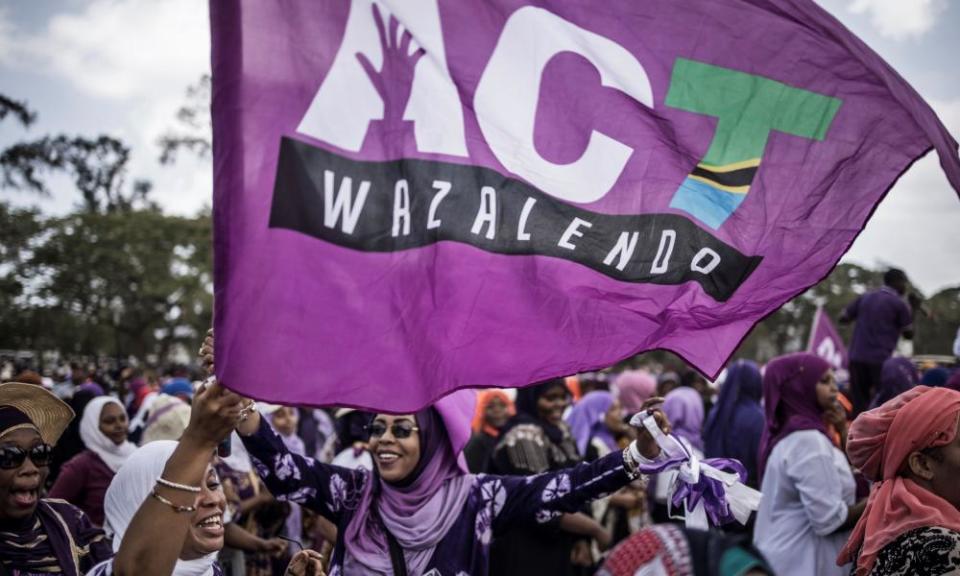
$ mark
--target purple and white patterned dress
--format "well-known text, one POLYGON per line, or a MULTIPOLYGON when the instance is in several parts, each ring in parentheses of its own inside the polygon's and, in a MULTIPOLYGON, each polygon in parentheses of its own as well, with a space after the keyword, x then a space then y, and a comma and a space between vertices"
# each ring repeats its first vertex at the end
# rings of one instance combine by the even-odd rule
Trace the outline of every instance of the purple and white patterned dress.
MULTIPOLYGON (((530 477, 483 475, 472 476, 473 487, 459 518, 437 545, 433 557, 427 565, 424 576, 482 576, 487 575, 490 543, 501 533, 518 525, 536 525, 565 512, 575 512, 591 500, 613 492, 630 482, 631 478, 625 470, 622 452, 617 451, 590 464, 583 464, 561 471, 530 477)), ((242 438, 257 471, 277 499, 300 503, 336 524, 340 534, 344 534, 360 501, 365 484, 374 477, 366 470, 353 470, 321 463, 313 459, 292 454, 269 425, 262 421, 254 435, 242 438)), ((341 538, 335 545, 328 576, 344 575, 345 545, 341 538)))

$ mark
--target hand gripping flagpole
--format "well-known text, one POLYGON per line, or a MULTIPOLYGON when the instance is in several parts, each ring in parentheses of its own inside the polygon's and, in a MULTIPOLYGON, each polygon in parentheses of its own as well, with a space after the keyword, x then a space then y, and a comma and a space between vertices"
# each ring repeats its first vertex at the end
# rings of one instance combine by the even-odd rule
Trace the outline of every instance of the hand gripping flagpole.
POLYGON ((653 462, 641 457, 638 461, 638 471, 645 474, 653 474, 675 469, 679 473, 668 493, 668 510, 673 518, 673 508, 682 510, 686 528, 706 530, 712 525, 717 526, 736 521, 745 526, 751 513, 758 508, 761 493, 743 484, 748 474, 740 462, 734 459, 718 458, 700 459, 673 435, 663 434, 652 413, 642 412, 634 415, 630 422, 633 427, 645 427, 665 454, 653 462))

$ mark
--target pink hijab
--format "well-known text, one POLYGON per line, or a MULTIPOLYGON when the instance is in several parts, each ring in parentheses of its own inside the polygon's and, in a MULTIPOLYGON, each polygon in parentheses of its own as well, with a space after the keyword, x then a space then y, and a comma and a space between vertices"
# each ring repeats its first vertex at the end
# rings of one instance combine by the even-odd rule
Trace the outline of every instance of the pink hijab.
POLYGON ((838 559, 838 565, 846 564, 857 557, 856 576, 869 575, 881 549, 903 534, 917 528, 937 526, 960 532, 960 511, 953 505, 898 473, 908 456, 915 451, 949 444, 957 436, 960 411, 960 392, 948 389, 918 386, 896 397, 877 408, 861 414, 852 424, 848 435, 847 452, 853 465, 859 468, 868 479, 878 483, 873 488, 865 510, 838 559))
POLYGON ((656 393, 657 380, 651 373, 645 370, 627 370, 618 375, 612 383, 624 411, 625 415, 631 415, 641 410, 644 402, 656 393))

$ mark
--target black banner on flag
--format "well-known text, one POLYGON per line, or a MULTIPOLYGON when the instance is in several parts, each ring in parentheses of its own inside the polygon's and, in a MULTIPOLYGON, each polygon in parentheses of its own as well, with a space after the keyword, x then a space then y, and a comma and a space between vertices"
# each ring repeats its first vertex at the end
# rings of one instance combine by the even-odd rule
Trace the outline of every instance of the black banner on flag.
POLYGON ((421 159, 374 162, 353 160, 290 138, 282 139, 269 226, 297 231, 344 247, 371 252, 393 252, 426 246, 441 241, 461 242, 489 252, 511 255, 539 255, 560 258, 583 265, 612 278, 627 282, 675 285, 694 280, 716 301, 726 301, 760 263, 761 257, 744 255, 679 214, 614 215, 592 212, 564 203, 527 184, 487 168, 421 159))

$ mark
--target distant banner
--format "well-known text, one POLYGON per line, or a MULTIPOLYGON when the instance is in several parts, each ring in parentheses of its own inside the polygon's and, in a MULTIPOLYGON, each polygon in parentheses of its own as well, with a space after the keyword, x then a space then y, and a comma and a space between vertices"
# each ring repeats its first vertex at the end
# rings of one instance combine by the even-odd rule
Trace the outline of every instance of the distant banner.
POLYGON ((960 189, 960 167, 954 142, 926 104, 881 60, 824 11, 808 0, 610 0, 600 3, 506 0, 291 0, 284 2, 210 1, 213 38, 217 369, 222 380, 240 392, 269 401, 412 411, 459 387, 520 386, 547 378, 600 368, 643 350, 671 349, 708 374, 716 374, 754 323, 829 273, 890 186, 913 161, 935 146, 951 182, 960 189))
POLYGON ((848 367, 848 353, 843 341, 823 307, 818 307, 814 317, 808 351, 813 353, 828 361, 835 371, 841 371, 845 372, 848 367))

